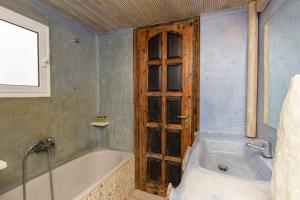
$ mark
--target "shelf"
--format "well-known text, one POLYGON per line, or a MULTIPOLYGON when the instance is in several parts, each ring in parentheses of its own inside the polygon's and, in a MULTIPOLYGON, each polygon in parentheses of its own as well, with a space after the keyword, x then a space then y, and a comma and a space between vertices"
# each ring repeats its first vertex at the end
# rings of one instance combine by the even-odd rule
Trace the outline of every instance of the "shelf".
POLYGON ((1 160, 0 161, 0 170, 5 169, 7 167, 7 163, 1 160))
POLYGON ((104 127, 109 125, 109 122, 91 122, 90 125, 100 127, 104 127))

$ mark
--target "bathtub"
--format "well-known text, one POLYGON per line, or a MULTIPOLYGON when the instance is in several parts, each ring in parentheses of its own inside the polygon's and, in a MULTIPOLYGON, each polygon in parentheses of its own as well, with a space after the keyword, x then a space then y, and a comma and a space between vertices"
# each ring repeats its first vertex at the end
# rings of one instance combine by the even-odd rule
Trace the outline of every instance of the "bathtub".
MULTIPOLYGON (((53 170, 53 176, 54 196, 55 200, 96 200, 101 199, 119 200, 124 199, 129 196, 134 189, 134 158, 133 154, 105 149, 100 149, 82 156, 63 165, 53 170)), ((51 200, 49 180, 49 173, 46 173, 31 180, 26 184, 27 192, 27 200, 51 200)), ((0 195, 0 200, 22 200, 22 185, 0 195)))

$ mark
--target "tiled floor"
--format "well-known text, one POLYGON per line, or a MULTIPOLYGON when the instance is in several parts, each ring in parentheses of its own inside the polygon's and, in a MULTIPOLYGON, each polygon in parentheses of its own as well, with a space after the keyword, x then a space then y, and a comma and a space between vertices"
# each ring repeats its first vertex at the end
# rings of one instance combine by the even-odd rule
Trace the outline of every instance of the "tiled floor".
POLYGON ((138 190, 134 190, 134 192, 132 194, 127 200, 165 200, 165 198, 158 196, 154 195, 138 190))

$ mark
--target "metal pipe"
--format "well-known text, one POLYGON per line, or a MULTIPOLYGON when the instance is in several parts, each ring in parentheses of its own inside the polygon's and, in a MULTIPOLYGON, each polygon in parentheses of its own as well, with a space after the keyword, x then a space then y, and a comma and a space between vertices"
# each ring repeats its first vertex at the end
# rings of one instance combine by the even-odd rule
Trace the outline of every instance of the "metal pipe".
POLYGON ((28 155, 34 148, 38 143, 35 143, 34 145, 33 143, 25 153, 23 157, 22 166, 22 176, 23 192, 23 200, 26 200, 26 160, 28 155))
POLYGON ((251 147, 257 149, 264 150, 264 147, 261 147, 254 144, 248 143, 246 143, 246 146, 251 147))
POLYGON ((51 195, 51 199, 54 200, 54 196, 53 183, 52 173, 51 160, 51 149, 48 149, 48 167, 49 173, 50 185, 51 195))

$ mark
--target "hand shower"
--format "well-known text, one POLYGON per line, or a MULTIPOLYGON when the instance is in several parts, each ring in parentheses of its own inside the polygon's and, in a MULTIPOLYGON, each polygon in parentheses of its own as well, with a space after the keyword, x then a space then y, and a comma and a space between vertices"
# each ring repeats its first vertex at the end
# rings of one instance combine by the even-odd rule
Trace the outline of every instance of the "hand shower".
POLYGON ((43 152, 47 152, 48 154, 48 166, 50 182, 51 194, 51 199, 54 200, 54 196, 53 185, 52 177, 51 160, 51 149, 52 151, 55 147, 55 139, 51 137, 48 137, 36 143, 31 145, 25 153, 23 158, 22 167, 22 174, 23 192, 23 200, 26 200, 26 172, 25 174, 26 166, 26 160, 29 153, 33 152, 38 153, 43 152))

